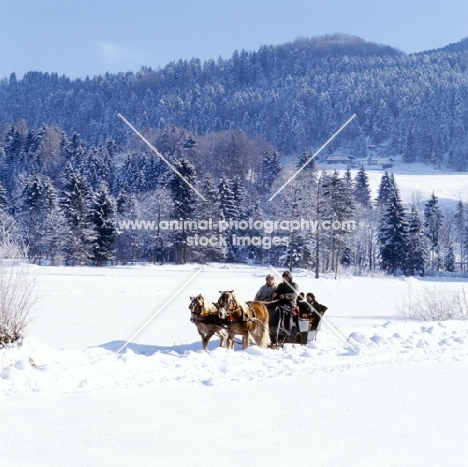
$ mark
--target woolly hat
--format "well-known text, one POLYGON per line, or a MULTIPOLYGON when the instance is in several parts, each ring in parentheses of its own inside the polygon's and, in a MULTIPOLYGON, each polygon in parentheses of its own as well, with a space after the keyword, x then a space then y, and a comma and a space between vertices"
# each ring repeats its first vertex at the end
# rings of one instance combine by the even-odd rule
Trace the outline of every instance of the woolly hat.
POLYGON ((289 282, 291 282, 293 278, 292 274, 289 270, 283 272, 282 277, 286 279, 289 282))

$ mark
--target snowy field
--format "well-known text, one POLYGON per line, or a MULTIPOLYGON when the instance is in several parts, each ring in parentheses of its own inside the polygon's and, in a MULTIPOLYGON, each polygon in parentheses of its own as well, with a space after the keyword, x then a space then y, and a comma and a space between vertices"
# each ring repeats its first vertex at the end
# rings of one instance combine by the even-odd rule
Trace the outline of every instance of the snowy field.
MULTIPOLYGON (((424 209, 424 205, 429 199, 433 191, 438 198, 442 208, 453 209, 458 201, 468 202, 468 172, 457 172, 448 169, 438 170, 429 165, 421 163, 417 163, 407 164, 399 161, 398 160, 392 168, 386 169, 389 174, 394 173, 396 183, 399 189, 403 203, 410 205, 415 203, 422 213, 424 209)), ((365 166, 365 170, 368 177, 371 190, 371 198, 375 201, 382 176, 385 171, 381 169, 373 169, 369 166, 365 166)), ((325 165, 321 165, 329 172, 337 169, 343 174, 347 168, 343 165, 331 166, 325 165)), ((359 169, 351 169, 353 178, 359 169)))
POLYGON ((318 300, 329 307, 317 341, 306 346, 287 345, 283 350, 242 349, 220 350, 218 338, 211 339, 208 353, 203 352, 196 328, 189 320, 189 296, 202 292, 215 301, 220 290, 235 289, 243 299, 251 299, 270 270, 255 266, 212 264, 200 269, 200 265, 87 268, 30 267, 31 274, 38 274, 43 294, 36 317, 22 346, 0 350, 0 446, 2 465, 29 466, 141 466, 258 466, 262 465, 279 466, 465 466, 468 453, 465 435, 468 425, 468 321, 407 322, 396 312, 396 305, 409 295, 429 287, 444 295, 467 286, 465 279, 397 279, 382 277, 325 276, 317 280, 307 271, 296 271, 295 280, 304 292, 313 291, 318 300))

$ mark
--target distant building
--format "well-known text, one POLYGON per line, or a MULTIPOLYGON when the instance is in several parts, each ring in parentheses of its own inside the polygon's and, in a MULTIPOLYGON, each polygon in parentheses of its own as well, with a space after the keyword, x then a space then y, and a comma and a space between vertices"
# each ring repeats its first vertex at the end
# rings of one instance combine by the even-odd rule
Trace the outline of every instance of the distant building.
POLYGON ((361 159, 359 161, 359 165, 360 165, 377 168, 382 168, 384 169, 393 167, 394 163, 394 159, 392 158, 383 158, 367 157, 369 158, 361 159))
POLYGON ((353 165, 355 160, 355 157, 351 155, 336 154, 332 154, 325 157, 325 162, 330 165, 334 164, 338 164, 353 165))

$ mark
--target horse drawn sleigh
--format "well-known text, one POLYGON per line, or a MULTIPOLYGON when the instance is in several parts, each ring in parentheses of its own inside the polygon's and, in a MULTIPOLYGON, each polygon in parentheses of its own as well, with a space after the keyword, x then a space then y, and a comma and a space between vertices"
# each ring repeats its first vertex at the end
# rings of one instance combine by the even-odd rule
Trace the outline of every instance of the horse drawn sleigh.
POLYGON ((220 339, 220 345, 233 349, 236 335, 241 335, 243 348, 249 347, 250 341, 262 348, 282 348, 287 343, 306 345, 310 341, 315 340, 319 329, 324 311, 317 310, 310 305, 305 309, 289 310, 278 305, 279 300, 266 302, 258 301, 243 301, 233 289, 229 291, 222 291, 218 300, 215 304, 201 294, 190 298, 191 321, 195 324, 202 339, 203 350, 207 351, 207 345, 212 336, 216 334, 220 339))
POLYGON ((270 347, 282 347, 286 343, 298 344, 305 345, 309 342, 316 340, 317 334, 321 327, 321 319, 325 311, 319 307, 318 311, 313 305, 303 301, 303 306, 296 306, 293 311, 287 307, 278 306, 274 301, 265 303, 269 310, 270 322, 269 320, 270 336, 270 347))

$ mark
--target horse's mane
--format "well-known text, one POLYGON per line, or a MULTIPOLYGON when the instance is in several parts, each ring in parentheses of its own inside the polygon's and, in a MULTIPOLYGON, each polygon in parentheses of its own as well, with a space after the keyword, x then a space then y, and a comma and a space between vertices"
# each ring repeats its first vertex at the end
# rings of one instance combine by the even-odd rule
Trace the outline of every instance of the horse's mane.
POLYGON ((230 292, 233 298, 236 302, 239 307, 245 312, 247 312, 248 308, 249 308, 246 302, 238 296, 234 290, 231 292, 230 292))
POLYGON ((214 303, 204 295, 200 293, 197 297, 199 297, 203 299, 204 307, 207 311, 212 312, 217 311, 217 309, 214 303))

